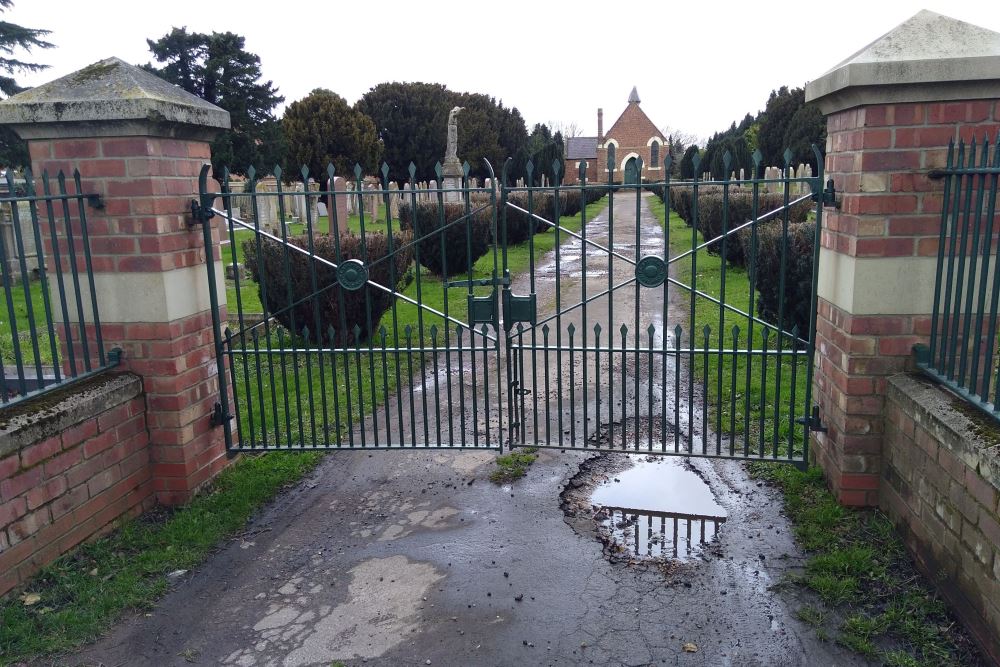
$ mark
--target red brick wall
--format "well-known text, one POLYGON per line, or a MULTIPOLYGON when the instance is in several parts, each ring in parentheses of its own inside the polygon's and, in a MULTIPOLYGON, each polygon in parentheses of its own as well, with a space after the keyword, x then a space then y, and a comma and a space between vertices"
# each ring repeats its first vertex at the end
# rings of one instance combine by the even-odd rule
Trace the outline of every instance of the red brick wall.
MULTIPOLYGON (((154 494, 145 406, 140 380, 134 376, 122 376, 113 381, 121 387, 110 402, 59 425, 58 430, 42 428, 43 437, 26 442, 16 449, 0 455, 0 596, 27 579, 34 573, 83 541, 111 527, 119 517, 135 515, 153 505, 154 494)), ((63 409, 58 405, 49 407, 49 413, 57 414, 63 409)))
MULTIPOLYGON (((995 137, 1000 125, 1000 102, 978 100, 965 102, 886 104, 844 110, 828 116, 826 173, 842 196, 841 209, 825 209, 822 247, 850 257, 931 257, 937 255, 943 183, 927 178, 928 170, 944 167, 949 140, 995 137)), ((908 367, 913 344, 929 339, 931 302, 922 313, 857 317, 820 297, 817 326, 816 398, 829 433, 815 435, 813 453, 841 502, 851 505, 876 505, 878 500, 885 378, 908 367)))
POLYGON ((929 384, 906 375, 889 379, 885 407, 884 457, 880 506, 900 530, 919 567, 936 584, 991 659, 1000 665, 1000 477, 1000 454, 995 451, 1000 427, 975 422, 985 417, 970 418, 968 408, 958 412, 952 405, 957 399, 929 384))

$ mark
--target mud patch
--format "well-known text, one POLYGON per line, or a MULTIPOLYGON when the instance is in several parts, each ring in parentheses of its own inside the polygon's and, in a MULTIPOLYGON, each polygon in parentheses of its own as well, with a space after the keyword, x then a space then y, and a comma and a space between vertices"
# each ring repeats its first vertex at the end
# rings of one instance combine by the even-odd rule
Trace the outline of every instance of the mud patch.
POLYGON ((721 554, 719 533, 728 516, 705 481, 692 466, 680 458, 607 454, 588 459, 562 492, 562 508, 568 521, 579 533, 594 535, 603 543, 605 554, 613 561, 637 562, 650 561, 661 564, 677 564, 721 554))

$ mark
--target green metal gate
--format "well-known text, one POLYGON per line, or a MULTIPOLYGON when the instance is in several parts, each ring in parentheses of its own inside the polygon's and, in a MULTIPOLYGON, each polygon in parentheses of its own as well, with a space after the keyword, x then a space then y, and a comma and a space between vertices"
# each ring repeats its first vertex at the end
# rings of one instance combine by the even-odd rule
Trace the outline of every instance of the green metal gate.
POLYGON ((217 228, 222 241, 221 263, 208 262, 221 396, 212 421, 225 429, 230 451, 329 448, 489 448, 530 446, 804 462, 811 428, 820 428, 810 398, 815 342, 816 278, 823 203, 833 196, 823 189, 822 156, 818 175, 795 178, 786 163, 782 179, 642 182, 643 164, 635 160, 636 183, 624 183, 609 159, 606 182, 587 183, 585 165, 579 165, 579 182, 564 185, 558 160, 548 169, 546 186, 530 161, 515 182, 509 159, 499 180, 487 162, 483 185, 471 178, 468 163, 459 177, 444 175, 440 166, 428 187, 417 184, 412 164, 409 182, 399 189, 389 183, 386 165, 376 183, 355 169, 351 185, 336 185, 332 165, 316 187, 304 168, 290 187, 279 169, 271 180, 222 174, 221 193, 209 192, 207 165, 201 173, 201 200, 192 203, 193 219, 203 222, 207 246, 217 228), (812 262, 808 280, 791 271, 807 235, 812 262), (682 199, 689 203, 682 249, 678 242, 679 219, 665 215, 682 199), (762 283, 777 294, 777 312, 764 310, 754 301, 762 283), (810 314, 803 327, 785 309, 790 287, 798 297, 794 307, 810 314), (774 244, 769 275, 762 275, 763 248, 774 244), (226 282, 228 312, 220 306, 216 285, 226 282), (815 225, 804 232, 798 219, 806 207, 815 225), (749 261, 727 266, 737 244, 749 261), (715 265, 712 281, 704 281, 698 262, 715 265), (354 209, 344 219, 343 200, 354 209))

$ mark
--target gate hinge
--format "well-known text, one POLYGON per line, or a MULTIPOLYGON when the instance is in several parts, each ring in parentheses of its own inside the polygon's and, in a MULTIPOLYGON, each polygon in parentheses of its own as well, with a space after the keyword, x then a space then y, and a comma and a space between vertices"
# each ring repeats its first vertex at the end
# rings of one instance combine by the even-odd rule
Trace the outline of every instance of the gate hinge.
POLYGON ((203 224, 215 216, 215 214, 212 210, 210 205, 206 207, 197 200, 193 199, 191 202, 191 218, 188 223, 189 227, 199 224, 203 224))
POLYGON ((804 425, 812 432, 827 433, 828 429, 822 423, 819 412, 819 406, 813 406, 811 415, 797 418, 796 423, 804 425))
POLYGON ((219 402, 215 402, 212 413, 210 417, 210 425, 213 427, 221 426, 233 418, 233 416, 225 412, 221 403, 219 402))
POLYGON ((839 208, 840 205, 836 197, 836 192, 833 179, 829 179, 826 183, 826 187, 822 191, 818 190, 818 184, 814 182, 812 197, 813 201, 821 202, 825 206, 829 206, 839 208))

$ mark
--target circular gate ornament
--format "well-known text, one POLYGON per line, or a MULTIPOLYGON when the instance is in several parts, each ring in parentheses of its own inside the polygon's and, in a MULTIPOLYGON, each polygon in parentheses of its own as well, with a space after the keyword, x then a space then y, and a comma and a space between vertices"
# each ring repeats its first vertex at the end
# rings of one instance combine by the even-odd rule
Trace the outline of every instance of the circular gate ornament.
POLYGON ((352 259, 342 262, 337 272, 337 278, 339 283, 343 288, 351 291, 355 291, 363 287, 368 282, 368 270, 360 260, 356 259, 352 259))
POLYGON ((636 265, 636 278, 640 285, 651 288, 660 286, 666 281, 667 275, 667 265, 662 258, 655 256, 645 256, 636 265))

